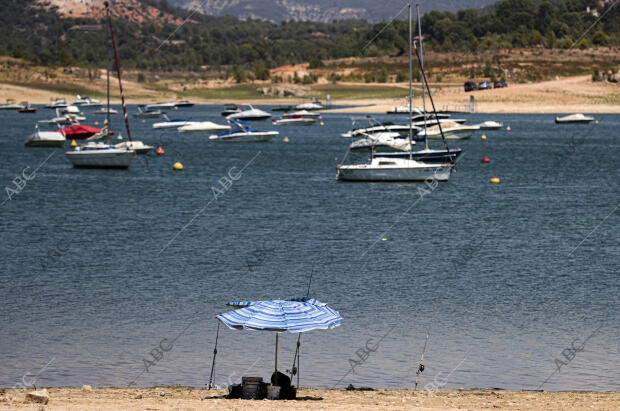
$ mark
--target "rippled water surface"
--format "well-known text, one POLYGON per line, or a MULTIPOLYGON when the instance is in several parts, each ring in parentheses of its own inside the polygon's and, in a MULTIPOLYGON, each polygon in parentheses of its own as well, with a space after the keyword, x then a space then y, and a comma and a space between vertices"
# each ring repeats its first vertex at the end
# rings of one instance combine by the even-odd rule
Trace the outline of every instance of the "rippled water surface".
MULTIPOLYGON (((0 172, 3 202, 17 175, 32 177, 20 191, 0 207, 1 244, 0 291, 0 387, 35 381, 38 386, 186 384, 201 387, 208 382, 217 327, 214 317, 231 300, 287 298, 304 295, 312 272, 311 294, 340 312, 345 322, 335 330, 306 332, 301 339, 301 386, 365 385, 375 387, 412 387, 429 324, 431 328, 420 387, 456 388, 490 387, 559 390, 619 390, 620 348, 619 244, 619 115, 597 115, 599 125, 555 125, 552 115, 464 115, 472 123, 490 119, 504 122, 512 130, 488 131, 484 142, 478 132, 471 140, 451 144, 465 150, 451 181, 425 192, 419 183, 343 183, 335 181, 335 167, 350 141, 339 137, 351 125, 348 114, 324 114, 324 126, 278 128, 281 136, 269 143, 225 145, 211 142, 204 136, 152 131, 152 120, 132 121, 134 136, 150 144, 164 144, 165 156, 138 156, 128 170, 73 170, 61 149, 25 148, 23 142, 33 130, 34 120, 52 117, 50 109, 32 115, 0 111, 0 172), (233 174, 245 167, 240 178, 226 190, 219 185, 234 166, 233 174), (171 170, 175 161, 183 162, 183 172, 171 170), (161 358, 156 348, 173 346, 161 358), (501 177, 501 184, 489 184, 491 176, 501 177), (480 163, 483 156, 490 156, 491 164, 480 163)), ((267 332, 220 329, 215 383, 237 382, 241 375, 269 376, 274 364, 274 335, 267 332)), ((221 121, 218 107, 201 107, 172 112, 170 116, 221 121)), ((287 334, 280 337, 279 369, 290 369, 297 335, 287 334)), ((114 129, 121 130, 121 116, 115 116, 114 129)), ((273 128, 267 121, 256 128, 273 128)))

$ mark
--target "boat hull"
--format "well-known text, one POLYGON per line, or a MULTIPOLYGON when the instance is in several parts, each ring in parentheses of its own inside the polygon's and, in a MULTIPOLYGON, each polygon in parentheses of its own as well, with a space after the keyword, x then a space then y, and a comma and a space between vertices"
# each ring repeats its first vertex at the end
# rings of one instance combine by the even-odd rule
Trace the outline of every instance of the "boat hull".
POLYGON ((213 135, 209 137, 210 140, 216 142, 265 142, 269 141, 280 133, 276 132, 267 132, 265 133, 237 133, 227 136, 221 136, 213 135))
POLYGON ((28 140, 25 144, 26 147, 63 147, 65 142, 65 140, 28 140))
POLYGON ((106 150, 105 152, 73 151, 66 153, 67 157, 75 168, 118 168, 125 169, 129 167, 134 156, 133 151, 123 150, 106 150))
MULTIPOLYGON (((438 164, 455 163, 457 159, 462 153, 462 149, 458 148, 459 149, 445 150, 414 151, 410 157, 414 160, 429 163, 438 164)), ((377 154, 376 157, 389 158, 399 158, 408 159, 410 155, 408 152, 392 152, 388 153, 377 154)))
MULTIPOLYGON (((446 140, 460 140, 469 139, 475 132, 479 130, 478 128, 474 129, 450 130, 444 130, 444 135, 446 140)), ((433 140, 443 140, 441 133, 429 133, 427 136, 428 139, 433 140)))
POLYGON ((392 168, 380 167, 375 167, 368 165, 341 165, 337 167, 337 179, 343 181, 368 181, 383 182, 406 181, 426 181, 430 180, 441 181, 448 181, 451 175, 452 165, 428 165, 424 167, 414 167, 410 168, 396 167, 392 168))

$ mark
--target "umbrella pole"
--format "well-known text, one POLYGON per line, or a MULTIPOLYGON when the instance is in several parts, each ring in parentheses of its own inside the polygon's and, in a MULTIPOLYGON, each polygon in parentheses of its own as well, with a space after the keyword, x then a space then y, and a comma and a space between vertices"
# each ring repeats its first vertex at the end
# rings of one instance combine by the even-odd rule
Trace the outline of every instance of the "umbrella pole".
POLYGON ((276 339, 275 358, 275 384, 277 387, 278 381, 277 368, 278 350, 278 332, 276 332, 276 339))

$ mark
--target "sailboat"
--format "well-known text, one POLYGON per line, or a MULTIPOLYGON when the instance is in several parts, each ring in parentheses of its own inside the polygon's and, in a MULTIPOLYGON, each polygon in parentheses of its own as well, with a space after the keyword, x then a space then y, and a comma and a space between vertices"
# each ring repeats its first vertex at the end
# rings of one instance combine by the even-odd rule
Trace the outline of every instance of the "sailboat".
MULTIPOLYGON (((422 75, 421 83, 422 89, 423 111, 418 108, 413 109, 414 113, 410 116, 412 121, 415 126, 422 128, 417 134, 417 140, 423 139, 425 144, 424 149, 412 153, 411 158, 421 161, 433 163, 448 163, 455 164, 458 158, 462 153, 462 149, 458 148, 454 149, 449 149, 446 139, 467 138, 480 127, 476 126, 464 126, 460 125, 466 120, 454 119, 447 119, 451 116, 446 113, 438 113, 435 108, 430 89, 426 80, 423 61, 423 38, 421 28, 421 22, 419 12, 419 4, 416 8, 418 31, 418 36, 420 48, 419 54, 416 47, 416 54, 420 67, 422 75), (441 139, 444 145, 444 149, 430 149, 428 143, 428 139, 441 139), (426 109, 426 90, 432 105, 433 112, 429 113, 426 109), (446 131, 445 125, 450 126, 446 131)), ((382 153, 380 157, 393 159, 396 158, 404 158, 403 153, 382 153)))
MULTIPOLYGON (((104 130, 106 131, 107 143, 92 141, 77 147, 72 151, 66 153, 67 157, 74 167, 107 168, 128 168, 135 154, 134 150, 126 147, 116 147, 111 145, 109 125, 110 125, 110 85, 109 62, 107 70, 107 105, 108 111, 104 130)), ((124 111, 127 130, 130 141, 131 141, 129 127, 120 74, 120 68, 116 51, 116 47, 108 3, 106 0, 105 4, 111 39, 114 50, 116 65, 124 111)))
POLYGON ((374 150, 371 150, 371 157, 369 163, 346 165, 342 164, 337 166, 337 176, 338 180, 359 181, 423 181, 428 180, 447 181, 450 177, 454 164, 448 162, 444 163, 429 163, 413 160, 413 144, 412 137, 413 133, 412 112, 413 91, 412 86, 413 77, 412 34, 412 7, 410 2, 409 7, 409 121, 410 128, 408 138, 409 142, 409 151, 406 158, 384 158, 374 156, 374 150))

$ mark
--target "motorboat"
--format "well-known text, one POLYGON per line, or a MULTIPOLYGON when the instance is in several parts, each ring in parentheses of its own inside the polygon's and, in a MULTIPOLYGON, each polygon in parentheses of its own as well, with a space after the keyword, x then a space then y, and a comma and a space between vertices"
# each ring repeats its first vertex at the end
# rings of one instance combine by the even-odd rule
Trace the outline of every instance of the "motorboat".
POLYGON ((345 138, 350 138, 378 132, 396 132, 403 136, 408 136, 411 128, 411 130, 415 135, 420 129, 414 125, 410 127, 410 124, 395 124, 392 122, 379 122, 373 117, 369 115, 362 117, 351 117, 352 125, 352 129, 340 135, 345 138), (361 122, 367 122, 366 125, 357 125, 361 122))
POLYGON ((277 119, 271 123, 277 126, 308 126, 313 124, 317 121, 315 118, 307 117, 287 117, 285 118, 277 119))
POLYGON ((307 110, 297 110, 293 111, 287 112, 283 114, 282 115, 283 118, 290 118, 292 117, 296 118, 300 117, 307 118, 314 118, 316 119, 321 117, 321 113, 309 111, 307 110))
MULTIPOLYGON (((63 128, 55 131, 62 133, 65 136, 67 140, 87 140, 100 139, 92 137, 98 135, 102 138, 101 136, 103 133, 107 137, 107 122, 105 122, 103 130, 98 128, 93 127, 86 125, 74 125, 63 128)), ((114 134, 114 132, 110 132, 110 136, 114 134)))
POLYGON ((38 111, 39 110, 35 107, 31 105, 27 102, 25 101, 21 103, 21 109, 18 111, 21 113, 37 113, 38 111))
POLYGON ((145 107, 144 110, 139 106, 136 108, 138 109, 138 113, 134 113, 132 117, 139 118, 158 118, 162 115, 162 111, 160 110, 154 110, 148 109, 148 106, 145 107))
POLYGON ((394 150, 410 152, 411 146, 417 144, 413 140, 410 146, 409 139, 396 132, 384 131, 380 132, 367 133, 362 136, 366 137, 352 142, 349 147, 349 151, 361 151, 384 152, 393 152, 394 150))
POLYGON ((109 115, 114 115, 118 114, 118 111, 114 109, 110 108, 101 108, 96 110, 92 113, 99 115, 106 115, 111 114, 109 115))
POLYGON ((194 107, 195 105, 196 104, 187 100, 182 100, 180 101, 176 101, 175 103, 175 107, 179 108, 190 107, 194 107))
POLYGON ((176 102, 172 101, 170 102, 161 102, 149 104, 145 106, 145 111, 149 111, 166 110, 174 109, 178 106, 176 106, 176 102))
POLYGON ((78 106, 74 105, 68 105, 68 106, 62 109, 61 112, 63 114, 80 114, 80 109, 78 106))
POLYGON ((409 114, 410 110, 408 105, 399 105, 401 106, 396 106, 390 110, 389 110, 385 113, 390 114, 409 114))
POLYGON ((308 102, 300 104, 295 106, 295 109, 300 110, 320 110, 325 108, 323 104, 318 101, 310 101, 312 102, 308 102))
POLYGON ((161 122, 155 123, 151 126, 155 129, 177 129, 182 126, 200 124, 196 121, 192 121, 185 119, 172 119, 168 118, 167 114, 163 112, 162 116, 165 121, 161 122))
POLYGON ((60 109, 56 109, 56 117, 46 120, 39 120, 40 123, 44 123, 52 125, 56 124, 60 125, 64 125, 79 124, 79 122, 86 120, 86 117, 74 114, 68 114, 60 115, 60 109))
POLYGON ((421 137, 433 140, 456 140, 461 140, 470 138, 474 133, 480 129, 478 125, 464 125, 456 123, 446 122, 422 130, 418 133, 418 137, 421 137))
POLYGON ((146 145, 141 141, 125 141, 116 144, 112 147, 122 149, 132 150, 138 154, 146 154, 150 151, 153 150, 153 146, 146 145))
POLYGON ((441 119, 449 119, 451 115, 449 113, 445 113, 439 112, 440 113, 430 112, 426 112, 416 107, 413 111, 411 118, 414 123, 422 121, 422 123, 426 117, 426 120, 441 119))
POLYGON ((237 113, 231 114, 226 117, 227 120, 235 120, 254 121, 263 120, 271 118, 271 114, 262 110, 255 108, 249 104, 244 104, 241 106, 241 111, 237 113))
POLYGON ((560 124, 565 123, 579 123, 586 124, 591 122, 595 119, 594 118, 589 116, 585 116, 584 114, 571 114, 573 115, 568 115, 561 117, 557 117, 555 118, 555 122, 560 124))
POLYGON ((25 141, 25 146, 30 147, 62 147, 66 140, 65 136, 61 132, 55 131, 40 131, 38 127, 39 126, 35 126, 35 132, 25 141))
POLYGON ((101 101, 100 100, 89 97, 88 96, 82 97, 78 94, 76 100, 71 104, 73 105, 83 107, 101 107, 102 105, 101 101))
POLYGON ((443 124, 449 122, 461 124, 465 123, 468 120, 464 119, 429 119, 425 120, 421 120, 412 122, 414 126, 418 127, 423 128, 424 126, 429 127, 436 125, 439 123, 443 124))
POLYGON ((373 157, 368 164, 337 165, 337 179, 351 181, 426 181, 430 179, 437 181, 448 181, 454 164, 435 164, 400 158, 393 158, 373 157))
POLYGON ((224 131, 209 137, 210 140, 220 142, 267 142, 280 133, 276 131, 259 131, 252 128, 245 122, 237 121, 231 121, 231 129, 227 131, 224 131))
POLYGON ((49 103, 45 106, 46 108, 55 109, 60 108, 64 108, 68 106, 68 104, 64 98, 51 98, 49 103))
POLYGON ((7 99, 5 104, 1 104, 0 106, 0 110, 18 110, 22 109, 22 105, 16 103, 15 100, 11 99, 7 99))
POLYGON ((476 125, 481 129, 479 130, 497 130, 502 128, 503 124, 499 122, 493 121, 485 121, 476 125))
POLYGON ((135 155, 133 150, 125 148, 117 148, 108 144, 100 142, 88 142, 83 145, 75 147, 75 149, 66 153, 66 156, 75 168, 128 168, 135 155))
POLYGON ((224 131, 232 129, 230 125, 222 125, 209 121, 202 122, 197 122, 194 124, 187 124, 178 128, 178 132, 183 134, 188 133, 208 133, 224 131))
POLYGON ((236 105, 232 104, 228 104, 224 106, 226 107, 225 108, 221 113, 221 115, 226 117, 232 114, 240 113, 242 110, 241 108, 236 105))

